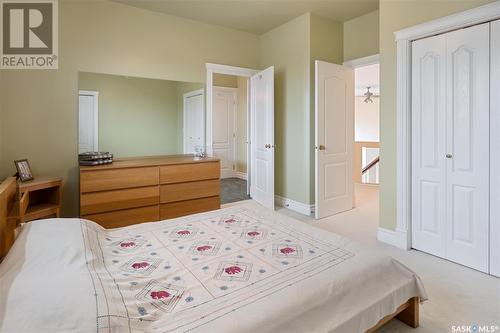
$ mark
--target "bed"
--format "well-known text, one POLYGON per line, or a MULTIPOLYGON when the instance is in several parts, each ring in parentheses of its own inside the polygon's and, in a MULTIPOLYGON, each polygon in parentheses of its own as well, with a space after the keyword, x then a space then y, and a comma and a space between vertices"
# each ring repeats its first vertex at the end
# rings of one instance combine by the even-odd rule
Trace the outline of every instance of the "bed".
POLYGON ((318 229, 266 209, 251 201, 214 211, 180 218, 107 230, 90 221, 82 219, 49 219, 32 222, 23 226, 16 240, 12 241, 12 230, 15 226, 8 217, 16 183, 10 178, 0 185, 0 234, 3 246, 0 255, 6 255, 0 266, 0 332, 296 332, 373 332, 395 316, 413 327, 418 326, 418 306, 427 296, 419 277, 399 262, 337 235, 318 229))

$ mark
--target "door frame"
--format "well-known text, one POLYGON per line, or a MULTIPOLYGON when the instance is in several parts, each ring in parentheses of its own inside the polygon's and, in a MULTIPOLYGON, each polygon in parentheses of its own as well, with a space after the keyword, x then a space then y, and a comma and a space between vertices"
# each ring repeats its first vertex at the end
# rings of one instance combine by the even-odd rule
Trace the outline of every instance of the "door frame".
POLYGON ((237 88, 231 87, 217 86, 213 86, 213 91, 216 90, 224 92, 230 92, 233 96, 235 103, 232 110, 233 116, 233 130, 232 141, 233 146, 232 163, 233 161, 232 177, 236 177, 236 138, 235 134, 237 122, 236 116, 237 112, 237 105, 238 101, 237 96, 237 88))
POLYGON ((411 100, 412 82, 411 73, 412 63, 411 59, 412 49, 412 42, 416 40, 495 20, 500 18, 500 0, 459 13, 440 18, 395 32, 395 40, 397 44, 397 105, 396 109, 397 123, 397 144, 396 167, 397 171, 396 208, 396 227, 395 231, 379 228, 377 239, 403 249, 408 250, 412 248, 411 215, 411 183, 412 179, 411 166, 412 161, 411 140, 411 100))
MULTIPOLYGON (((375 54, 368 56, 354 59, 343 62, 342 65, 350 68, 355 69, 366 66, 378 64, 380 69, 380 54, 375 54)), ((356 133, 355 128, 356 124, 354 119, 354 135, 353 158, 353 173, 354 171, 354 166, 356 157, 355 156, 356 142, 357 142, 355 137, 356 133)), ((363 186, 380 186, 380 177, 379 177, 379 183, 375 184, 367 183, 363 183, 362 180, 363 175, 361 175, 360 182, 363 186)), ((354 190, 353 201, 353 207, 356 207, 355 200, 356 202, 356 193, 354 190)), ((377 143, 380 152, 380 123, 379 125, 379 140, 377 143)), ((380 164, 379 162, 378 169, 379 167, 379 172, 378 176, 380 176, 380 164)), ((354 113, 356 116, 356 105, 354 108, 354 113)), ((380 85, 380 74, 379 76, 379 87, 380 85)), ((379 119, 380 117, 380 108, 379 110, 379 119)), ((360 162, 360 166, 362 166, 362 162, 360 162)), ((374 148, 372 147, 366 147, 369 148, 374 148)), ((356 181, 353 182, 356 184, 356 181)))
MULTIPOLYGON (((183 94, 183 152, 186 153, 187 144, 186 135, 186 102, 187 98, 192 97, 198 95, 202 95, 202 104, 203 111, 205 108, 205 95, 204 88, 189 92, 183 94)), ((205 112, 202 112, 203 116, 202 123, 205 125, 205 112)), ((205 133, 203 133, 203 145, 205 145, 205 133)), ((205 126, 204 126, 203 125, 204 132, 206 131, 205 126)))
POLYGON ((251 99, 250 78, 260 71, 248 68, 211 63, 206 63, 206 87, 207 91, 206 96, 206 139, 205 144, 207 147, 207 153, 212 155, 212 124, 213 114, 212 110, 213 90, 213 74, 222 74, 238 76, 247 78, 247 194, 251 195, 250 190, 251 178, 250 174, 251 162, 251 136, 250 138, 251 130, 251 126, 250 103, 251 99))
MULTIPOLYGON (((78 93, 78 116, 79 118, 80 107, 79 102, 79 98, 81 95, 88 96, 93 96, 94 108, 93 106, 94 114, 94 129, 93 134, 94 132, 93 150, 97 152, 99 147, 98 143, 99 135, 98 136, 99 129, 99 125, 98 127, 99 121, 99 105, 98 101, 99 97, 99 92, 97 91, 85 90, 79 90, 78 93)), ((79 130, 78 132, 78 136, 77 145, 79 144, 79 130)), ((78 152, 79 150, 79 146, 77 150, 78 152)))

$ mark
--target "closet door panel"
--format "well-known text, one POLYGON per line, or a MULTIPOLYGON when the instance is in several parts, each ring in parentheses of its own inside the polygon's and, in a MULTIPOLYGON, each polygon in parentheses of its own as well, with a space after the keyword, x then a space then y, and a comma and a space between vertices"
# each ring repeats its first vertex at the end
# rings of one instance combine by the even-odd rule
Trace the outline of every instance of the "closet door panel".
POLYGON ((500 277, 500 19, 491 23, 491 41, 490 84, 490 154, 491 158, 490 167, 490 178, 491 176, 490 188, 490 274, 500 277))
POLYGON ((414 248, 439 256, 445 256, 445 162, 444 158, 445 150, 445 106, 445 36, 436 36, 414 42, 412 46, 412 167, 412 244, 414 248))
POLYGON ((442 127, 442 131, 446 131, 446 168, 447 172, 446 193, 447 202, 446 215, 446 258, 482 271, 488 272, 489 198, 489 23, 463 29, 445 34, 446 40, 446 64, 447 68, 446 87, 446 127, 442 127))

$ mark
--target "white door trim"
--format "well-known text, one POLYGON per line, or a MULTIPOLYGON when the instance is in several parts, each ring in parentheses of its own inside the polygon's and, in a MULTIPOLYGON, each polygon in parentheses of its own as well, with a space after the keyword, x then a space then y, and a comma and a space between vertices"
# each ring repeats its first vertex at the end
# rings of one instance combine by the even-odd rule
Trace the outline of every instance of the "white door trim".
POLYGON ((233 75, 248 78, 247 85, 247 194, 250 195, 251 173, 250 175, 251 163, 251 142, 250 138, 251 128, 250 102, 251 96, 250 81, 250 77, 260 72, 257 70, 247 68, 232 66, 210 63, 206 63, 206 87, 207 91, 206 96, 206 139, 207 153, 212 155, 212 111, 213 107, 212 103, 213 97, 213 74, 220 74, 233 75))
POLYGON ((98 137, 99 128, 98 123, 99 125, 99 119, 98 102, 99 92, 97 91, 83 90, 79 90, 79 96, 83 95, 84 96, 93 96, 94 106, 93 105, 94 115, 94 132, 93 151, 98 151, 98 141, 99 135, 98 137))
POLYGON ((372 55, 343 62, 343 66, 349 67, 354 69, 360 67, 362 67, 370 65, 379 64, 380 62, 380 54, 376 54, 372 55))
POLYGON ((395 32, 395 39, 397 43, 397 158, 397 223, 395 232, 400 239, 397 243, 401 248, 408 249, 412 248, 411 239, 411 88, 411 42, 415 40, 450 31, 486 22, 500 18, 500 0, 495 2, 471 9, 466 11, 441 18, 395 32))
MULTIPOLYGON (((186 125, 187 121, 186 116, 186 107, 187 103, 186 102, 187 98, 199 95, 202 95, 202 104, 203 102, 202 108, 205 109, 205 99, 204 97, 205 93, 204 88, 202 88, 197 90, 189 92, 183 94, 183 152, 185 153, 187 149, 186 130, 186 125)), ((205 119, 202 119, 202 123, 205 124, 205 119)), ((205 114, 203 111, 203 118, 205 118, 205 114)), ((205 145, 205 142, 203 142, 203 145, 205 145)))

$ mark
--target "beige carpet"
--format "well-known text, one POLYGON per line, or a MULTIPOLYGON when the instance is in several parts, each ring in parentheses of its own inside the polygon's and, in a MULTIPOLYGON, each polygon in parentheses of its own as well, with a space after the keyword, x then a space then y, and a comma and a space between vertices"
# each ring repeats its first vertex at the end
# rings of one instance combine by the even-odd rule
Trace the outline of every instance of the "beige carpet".
MULTIPOLYGON (((421 306, 420 327, 415 330, 410 328, 397 320, 393 320, 381 329, 380 332, 427 332, 431 333, 446 332, 452 332, 452 325, 476 325, 500 326, 500 279, 479 272, 451 262, 417 251, 404 251, 377 241, 376 237, 378 226, 378 187, 366 185, 356 185, 356 208, 350 211, 319 220, 315 220, 283 208, 278 208, 279 212, 318 227, 350 238, 354 240, 382 251, 401 261, 420 275, 428 292, 429 300, 421 306)), ((500 333, 500 328, 495 331, 500 333)))

